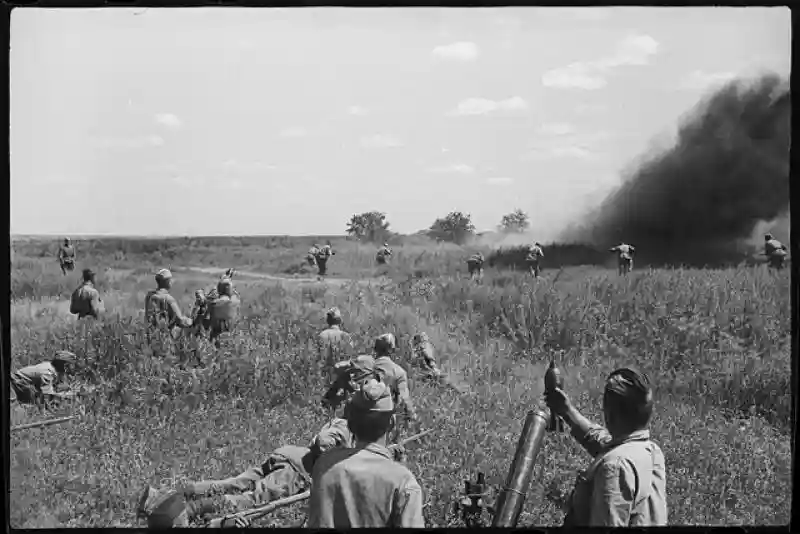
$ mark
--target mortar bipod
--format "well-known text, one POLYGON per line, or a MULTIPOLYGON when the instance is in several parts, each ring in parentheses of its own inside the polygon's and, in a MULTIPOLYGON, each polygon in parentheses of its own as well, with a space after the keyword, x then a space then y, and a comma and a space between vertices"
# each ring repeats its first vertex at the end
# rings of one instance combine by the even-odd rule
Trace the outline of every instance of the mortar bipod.
POLYGON ((454 503, 454 511, 457 516, 460 512, 461 518, 467 528, 471 528, 485 526, 484 515, 484 511, 488 512, 488 516, 492 516, 495 512, 494 508, 487 503, 488 494, 483 473, 478 473, 476 483, 465 479, 465 487, 463 496, 454 503))

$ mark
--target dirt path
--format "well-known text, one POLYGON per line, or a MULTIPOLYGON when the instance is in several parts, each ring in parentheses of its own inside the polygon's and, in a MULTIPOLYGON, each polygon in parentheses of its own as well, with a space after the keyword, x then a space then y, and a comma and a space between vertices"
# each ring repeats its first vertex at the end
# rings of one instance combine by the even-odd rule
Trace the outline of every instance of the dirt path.
MULTIPOLYGON (((337 278, 325 277, 320 279, 316 277, 299 277, 279 276, 255 272, 236 269, 236 277, 242 277, 302 284, 326 284, 340 287, 347 284, 354 283, 361 285, 380 284, 382 280, 378 279, 355 280, 347 278, 337 278)), ((190 266, 180 268, 186 270, 219 276, 224 270, 212 267, 190 266)))

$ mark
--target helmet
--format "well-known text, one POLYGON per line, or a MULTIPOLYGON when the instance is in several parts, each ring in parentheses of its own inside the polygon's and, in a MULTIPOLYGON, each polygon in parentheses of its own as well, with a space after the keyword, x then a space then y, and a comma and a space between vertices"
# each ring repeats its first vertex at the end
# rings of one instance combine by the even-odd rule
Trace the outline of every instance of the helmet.
POLYGON ((168 269, 160 269, 155 276, 155 278, 157 282, 162 282, 168 280, 172 278, 172 274, 170 270, 168 269))
POLYGON ((396 343, 395 336, 390 333, 386 333, 376 338, 374 345, 374 349, 376 353, 381 354, 389 354, 393 352, 396 348, 396 343))
POLYGON ((768 233, 764 235, 765 241, 768 241, 773 239, 773 238, 772 234, 768 233))
POLYGON ((71 240, 69 237, 65 237, 64 240, 65 243, 68 244, 72 241, 71 240))
POLYGON ((83 280, 86 281, 90 281, 94 277, 96 273, 92 270, 88 268, 87 268, 85 269, 84 269, 82 274, 83 276, 83 280))

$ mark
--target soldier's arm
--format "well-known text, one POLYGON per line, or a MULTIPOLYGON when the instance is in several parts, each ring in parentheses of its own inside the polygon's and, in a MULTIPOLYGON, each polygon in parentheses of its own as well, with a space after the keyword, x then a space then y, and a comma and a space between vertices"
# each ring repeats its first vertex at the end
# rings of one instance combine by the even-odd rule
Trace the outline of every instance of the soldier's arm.
POLYGON ((399 528, 425 528, 425 523, 423 515, 423 495, 422 490, 415 478, 411 476, 395 492, 393 505, 396 522, 392 527, 399 528))
POLYGON ((186 328, 191 327, 193 323, 192 319, 183 315, 175 298, 170 295, 168 301, 168 310, 170 322, 182 328, 186 328))
POLYGON ((351 434, 349 430, 347 421, 343 419, 336 419, 324 427, 312 442, 312 448, 316 448, 319 453, 323 453, 333 448, 347 445, 351 439, 351 434))
POLYGON ((568 423, 571 428, 571 433, 578 443, 586 449, 588 453, 594 457, 603 452, 612 440, 610 433, 603 426, 594 423, 584 416, 574 407, 570 407, 564 415, 564 420, 568 423))
POLYGON ((588 524, 594 527, 628 527, 635 496, 635 474, 628 463, 618 457, 608 461, 603 461, 596 471, 594 476, 589 519, 588 524))

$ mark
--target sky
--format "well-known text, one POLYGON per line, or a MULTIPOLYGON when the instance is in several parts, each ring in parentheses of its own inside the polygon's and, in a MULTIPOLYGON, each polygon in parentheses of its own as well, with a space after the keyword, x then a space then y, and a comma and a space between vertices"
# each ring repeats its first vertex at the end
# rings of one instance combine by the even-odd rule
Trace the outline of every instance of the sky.
POLYGON ((634 160, 655 143, 668 142, 681 117, 724 80, 769 71, 790 75, 791 20, 789 8, 530 7, 526 8, 202 8, 66 9, 16 8, 11 15, 10 69, 11 115, 11 234, 236 235, 342 235, 352 214, 375 210, 385 213, 393 231, 413 234, 454 210, 470 214, 478 231, 494 229, 504 215, 519 207, 530 215, 532 230, 544 241, 603 199, 634 160))

